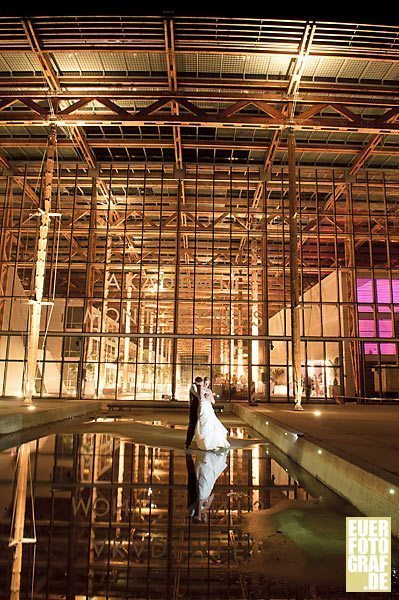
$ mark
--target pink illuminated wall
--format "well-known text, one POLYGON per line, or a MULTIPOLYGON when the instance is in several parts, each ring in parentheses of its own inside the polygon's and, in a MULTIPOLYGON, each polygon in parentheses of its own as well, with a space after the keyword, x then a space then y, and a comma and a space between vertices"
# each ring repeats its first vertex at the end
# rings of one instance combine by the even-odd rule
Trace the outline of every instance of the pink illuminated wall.
MULTIPOLYGON (((373 282, 372 278, 357 278, 357 294, 359 318, 359 336, 364 337, 375 337, 390 338, 394 337, 391 315, 391 303, 399 303, 399 280, 379 279, 375 279, 375 295, 374 297, 373 282), (379 316, 383 313, 390 313, 383 317, 379 316), (376 317, 374 320, 374 308, 376 313, 376 317), (373 308, 374 301, 377 302, 373 308), (366 319, 366 314, 370 315, 366 319)), ((380 343, 380 353, 387 355, 396 354, 396 343, 380 343)), ((375 342, 364 344, 365 354, 378 354, 378 344, 375 342)), ((394 306, 394 312, 399 312, 399 306, 394 306)))

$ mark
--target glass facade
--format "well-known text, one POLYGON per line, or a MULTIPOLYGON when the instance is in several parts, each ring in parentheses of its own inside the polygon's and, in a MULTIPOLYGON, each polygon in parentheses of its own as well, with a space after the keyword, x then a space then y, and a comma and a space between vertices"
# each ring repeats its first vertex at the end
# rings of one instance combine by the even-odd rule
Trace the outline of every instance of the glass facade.
MULTIPOLYGON (((177 174, 172 164, 100 165, 98 171, 60 162, 54 175, 44 285, 36 395, 44 397, 129 399, 138 400, 186 399, 188 386, 194 375, 210 376, 215 394, 223 401, 290 401, 292 397, 290 253, 289 234, 288 175, 286 167, 275 167, 259 189, 259 167, 188 164, 183 173, 177 174)), ((399 394, 398 359, 399 269, 398 176, 395 171, 361 170, 349 178, 345 169, 302 167, 297 169, 300 310, 303 401, 334 402, 338 396, 393 396, 399 394)), ((0 176, 1 211, 0 268, 1 301, 0 390, 3 397, 22 395, 29 325, 29 301, 32 297, 40 226, 37 200, 41 182, 36 166, 16 164, 11 171, 0 176)))

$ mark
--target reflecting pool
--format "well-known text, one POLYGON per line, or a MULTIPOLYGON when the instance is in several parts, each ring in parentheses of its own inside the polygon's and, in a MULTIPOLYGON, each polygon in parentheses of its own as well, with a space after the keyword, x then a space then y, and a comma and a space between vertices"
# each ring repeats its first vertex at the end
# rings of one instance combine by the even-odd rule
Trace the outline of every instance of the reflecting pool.
MULTIPOLYGON (((52 426, 53 434, 25 443, 29 456, 21 575, 19 580, 21 598, 61 598, 188 599, 345 598, 345 516, 357 514, 356 510, 317 481, 233 415, 223 414, 222 419, 235 441, 231 451, 218 454, 182 450, 187 416, 183 413, 161 412, 137 411, 136 416, 102 415, 52 426)), ((0 597, 9 598, 14 553, 8 546, 13 520, 13 498, 18 489, 15 476, 18 447, 11 447, 0 454, 1 480, 0 484, 1 532, 0 561, 0 597)))

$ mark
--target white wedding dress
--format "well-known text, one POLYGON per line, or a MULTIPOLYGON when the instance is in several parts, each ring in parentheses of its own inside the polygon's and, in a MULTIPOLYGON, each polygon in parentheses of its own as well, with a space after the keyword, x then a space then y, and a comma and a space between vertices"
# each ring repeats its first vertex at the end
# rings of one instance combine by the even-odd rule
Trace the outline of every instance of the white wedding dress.
POLYGON ((210 450, 227 449, 231 447, 230 443, 227 440, 227 431, 216 415, 212 406, 213 394, 209 388, 203 388, 199 404, 197 425, 195 431, 195 438, 198 448, 208 451, 210 450))
POLYGON ((226 455, 227 457, 227 452, 218 453, 210 452, 206 452, 205 454, 196 458, 195 468, 197 480, 198 492, 198 498, 199 502, 206 501, 211 496, 216 481, 227 466, 226 455))

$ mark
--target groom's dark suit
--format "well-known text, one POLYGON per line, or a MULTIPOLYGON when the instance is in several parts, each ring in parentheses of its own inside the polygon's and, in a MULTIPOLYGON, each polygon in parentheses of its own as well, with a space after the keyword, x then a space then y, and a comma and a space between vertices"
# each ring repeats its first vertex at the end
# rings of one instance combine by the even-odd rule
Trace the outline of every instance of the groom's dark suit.
POLYGON ((189 511, 190 516, 194 516, 197 507, 198 497, 198 485, 194 462, 191 454, 186 452, 187 481, 187 507, 189 511))
POLYGON ((189 399, 189 422, 187 431, 186 442, 186 448, 189 447, 193 439, 198 418, 199 398, 198 386, 195 382, 190 386, 189 399))

